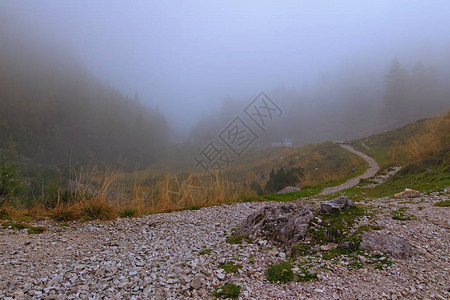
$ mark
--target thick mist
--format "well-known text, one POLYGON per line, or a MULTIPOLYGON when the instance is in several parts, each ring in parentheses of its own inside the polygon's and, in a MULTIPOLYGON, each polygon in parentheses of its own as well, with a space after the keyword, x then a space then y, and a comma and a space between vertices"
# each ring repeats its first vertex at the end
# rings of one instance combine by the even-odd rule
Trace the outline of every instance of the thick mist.
MULTIPOLYGON (((36 2, 16 1, 2 3, 2 12, 33 28, 39 28, 42 35, 68 49, 80 64, 100 79, 119 89, 122 93, 132 96, 138 93, 141 101, 160 109, 167 117, 172 129, 186 133, 201 117, 210 113, 212 108, 220 109, 225 98, 250 99, 261 91, 272 91, 278 89, 295 90, 297 95, 304 98, 305 88, 320 89, 323 81, 339 81, 340 70, 346 65, 352 66, 377 82, 383 82, 388 65, 396 56, 406 65, 412 65, 420 60, 426 65, 433 65, 437 72, 448 72, 450 43, 448 13, 450 6, 447 1, 335 1, 256 1, 232 2, 134 1, 128 4, 121 1, 42 1, 36 2)), ((340 101, 330 96, 326 101, 331 102, 340 101)), ((363 96, 369 100, 380 95, 363 96)), ((368 88, 370 93, 378 88, 368 88)))

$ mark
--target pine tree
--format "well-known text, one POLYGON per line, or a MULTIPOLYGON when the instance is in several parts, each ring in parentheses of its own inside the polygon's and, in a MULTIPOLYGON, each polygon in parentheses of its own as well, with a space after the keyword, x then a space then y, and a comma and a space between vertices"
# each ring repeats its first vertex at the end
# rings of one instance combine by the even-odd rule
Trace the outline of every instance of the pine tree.
POLYGON ((384 101, 384 119, 390 123, 401 123, 410 118, 411 107, 410 98, 410 77, 407 71, 401 65, 397 57, 395 58, 390 65, 386 78, 386 83, 384 101))
POLYGON ((22 181, 19 177, 15 164, 8 161, 4 151, 1 158, 0 173, 0 207, 9 199, 14 196, 18 195, 22 190, 22 181))

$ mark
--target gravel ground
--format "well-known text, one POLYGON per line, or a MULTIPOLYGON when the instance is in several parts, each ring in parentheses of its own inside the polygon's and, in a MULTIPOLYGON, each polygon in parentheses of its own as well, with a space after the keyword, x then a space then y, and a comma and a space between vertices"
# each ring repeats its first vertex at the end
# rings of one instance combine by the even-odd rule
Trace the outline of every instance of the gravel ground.
MULTIPOLYGON (((406 201, 385 198, 370 200, 370 205, 379 211, 375 219, 363 218, 360 223, 381 224, 383 232, 395 234, 405 238, 417 247, 419 254, 408 260, 393 260, 393 265, 379 270, 368 264, 359 269, 348 268, 345 258, 325 260, 317 256, 310 261, 311 268, 319 274, 319 280, 307 282, 295 282, 286 284, 270 283, 264 278, 267 264, 283 260, 285 254, 265 239, 239 245, 231 245, 224 240, 249 214, 267 205, 281 205, 277 203, 244 203, 205 208, 195 211, 184 211, 165 214, 157 214, 135 219, 121 219, 103 223, 92 222, 81 224, 75 223, 65 227, 47 221, 39 223, 50 229, 40 235, 29 235, 24 231, 0 228, 0 298, 35 299, 210 299, 215 287, 231 281, 242 287, 240 298, 245 299, 415 299, 450 299, 449 265, 450 208, 432 206, 437 200, 449 199, 449 194, 433 194, 406 201), (392 220, 392 210, 399 206, 409 207, 407 212, 416 216, 416 220, 402 221, 392 220), (219 264, 232 259, 243 266, 235 273, 224 273, 219 264), (200 255, 201 249, 211 249, 210 254, 200 255)), ((369 205, 361 202, 357 205, 369 205)))

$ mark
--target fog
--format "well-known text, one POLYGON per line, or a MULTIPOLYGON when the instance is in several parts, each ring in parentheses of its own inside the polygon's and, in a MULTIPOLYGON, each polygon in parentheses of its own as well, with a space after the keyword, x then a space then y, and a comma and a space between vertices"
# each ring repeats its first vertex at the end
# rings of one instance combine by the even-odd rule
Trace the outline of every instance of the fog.
MULTIPOLYGON (((371 105, 367 110, 380 108, 369 102, 383 99, 385 76, 395 56, 405 68, 410 69, 419 61, 427 68, 432 67, 440 76, 440 84, 450 78, 450 36, 448 32, 450 25, 450 4, 447 0, 437 1, 230 1, 91 1, 1 1, 1 13, 37 34, 36 42, 51 43, 61 51, 67 53, 77 64, 102 81, 118 89, 122 94, 132 97, 139 95, 139 100, 164 114, 175 137, 186 137, 200 121, 213 132, 222 125, 210 126, 210 122, 222 118, 225 98, 237 102, 233 107, 238 111, 263 90, 288 110, 297 104, 312 110, 331 111, 321 115, 334 114, 340 107, 338 102, 348 100, 345 88, 359 89, 358 97, 371 105)), ((355 131, 339 134, 323 127, 324 132, 308 131, 310 135, 319 134, 323 139, 344 138, 358 135, 355 131)), ((372 132, 382 127, 373 119, 359 135, 372 132)), ((292 136, 296 134, 292 125, 285 134, 281 123, 274 134, 292 136)), ((313 137, 298 138, 298 142, 315 141, 313 137)), ((285 120, 296 119, 288 114, 285 120)), ((232 112, 223 117, 225 122, 232 112)), ((441 104, 436 111, 447 104, 441 104)))

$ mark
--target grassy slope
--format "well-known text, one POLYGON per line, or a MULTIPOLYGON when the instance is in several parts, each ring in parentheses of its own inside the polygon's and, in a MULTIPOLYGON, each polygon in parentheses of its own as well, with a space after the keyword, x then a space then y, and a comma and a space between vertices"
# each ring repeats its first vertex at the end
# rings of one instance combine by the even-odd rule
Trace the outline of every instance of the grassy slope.
POLYGON ((379 134, 352 141, 351 144, 355 149, 368 155, 375 159, 382 169, 396 163, 389 158, 390 149, 397 143, 406 143, 409 139, 425 132, 426 130, 425 125, 429 119, 423 119, 414 123, 408 124, 403 127, 395 129, 379 134), (365 145, 371 149, 368 149, 362 145, 365 145))
POLYGON ((388 170, 391 165, 403 165, 403 169, 383 184, 371 189, 366 187, 370 180, 362 181, 359 186, 337 193, 333 196, 343 194, 358 198, 365 197, 379 197, 390 196, 407 188, 412 188, 424 192, 438 191, 450 186, 450 129, 449 125, 450 113, 441 117, 430 119, 421 120, 397 129, 358 140, 352 141, 352 146, 365 153, 374 157, 384 170, 388 170), (396 150, 401 155, 392 155, 396 150), (362 145, 363 141, 370 149, 366 148, 362 145))
MULTIPOLYGON (((373 198, 389 196, 402 191, 406 188, 410 188, 425 192, 439 191, 450 186, 450 113, 441 117, 421 120, 403 127, 357 140, 352 141, 351 145, 356 149, 373 157, 381 166, 380 172, 388 172, 391 166, 400 165, 404 168, 384 183, 374 188, 368 188, 367 185, 371 183, 370 179, 362 180, 358 186, 324 197, 333 198, 344 194, 355 200, 366 198, 373 198), (419 151, 412 151, 414 147, 419 147, 419 151), (400 155, 392 155, 396 150, 400 155), (362 145, 365 144, 369 149, 362 145)), ((340 180, 332 181, 303 189, 297 192, 283 195, 270 195, 266 196, 259 200, 287 201, 317 194, 325 187, 339 184, 352 176, 346 176, 340 180)))
POLYGON ((268 174, 271 169, 303 167, 308 178, 302 178, 311 181, 314 179, 314 184, 343 178, 352 175, 352 168, 357 167, 358 171, 364 171, 367 167, 367 163, 358 156, 331 142, 326 142, 319 144, 311 144, 301 147, 258 148, 250 150, 245 156, 232 165, 227 173, 227 177, 231 179, 238 178, 257 178, 268 174))
MULTIPOLYGON (((363 173, 367 168, 367 164, 363 159, 356 155, 331 142, 327 142, 319 144, 310 144, 299 147, 282 147, 250 148, 239 158, 232 158, 235 160, 230 165, 228 170, 223 174, 226 179, 235 182, 245 182, 256 181, 264 185, 266 180, 266 177, 272 169, 301 167, 305 169, 305 178, 302 178, 302 182, 308 186, 320 185, 327 182, 345 181, 348 178, 356 176, 363 173), (356 167, 356 172, 351 171, 356 167)), ((129 178, 154 176, 158 176, 162 174, 184 174, 189 173, 197 175, 202 175, 201 169, 195 166, 193 155, 185 152, 182 156, 152 165, 148 170, 137 172, 130 174, 129 178)))

